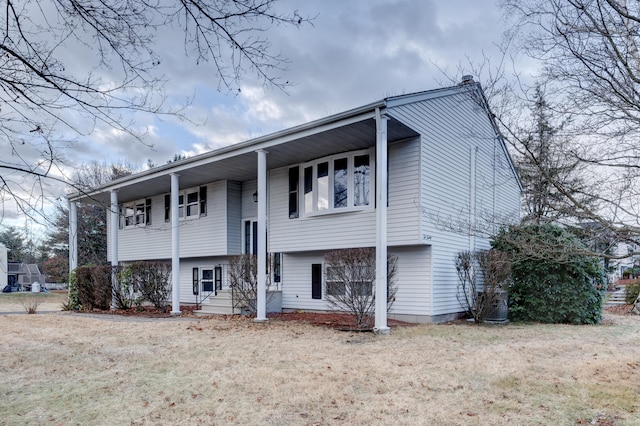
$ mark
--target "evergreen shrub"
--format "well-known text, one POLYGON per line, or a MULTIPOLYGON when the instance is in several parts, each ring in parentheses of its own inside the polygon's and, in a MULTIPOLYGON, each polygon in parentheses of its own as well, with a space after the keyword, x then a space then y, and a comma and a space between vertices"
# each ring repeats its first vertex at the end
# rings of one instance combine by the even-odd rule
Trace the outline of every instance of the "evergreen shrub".
POLYGON ((575 235, 566 230, 551 224, 515 226, 501 232, 492 240, 493 248, 507 252, 512 262, 512 284, 509 291, 509 312, 511 320, 551 323, 592 324, 601 322, 605 283, 603 267, 598 258, 587 255, 586 247, 575 235))

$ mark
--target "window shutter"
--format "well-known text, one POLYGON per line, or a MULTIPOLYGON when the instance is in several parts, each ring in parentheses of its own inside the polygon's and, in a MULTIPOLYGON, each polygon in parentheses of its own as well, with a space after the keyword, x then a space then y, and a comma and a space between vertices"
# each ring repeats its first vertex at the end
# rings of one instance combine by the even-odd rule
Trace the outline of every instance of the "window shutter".
POLYGON ((164 218, 165 222, 170 222, 170 216, 171 198, 170 194, 166 194, 164 197, 164 218))
POLYGON ((151 213, 151 198, 147 198, 145 201, 145 220, 146 225, 150 225, 152 224, 151 213))
POLYGON ((312 274, 311 285, 312 299, 322 299, 322 264, 312 264, 311 267, 311 276, 312 274))
POLYGON ((200 212, 200 216, 206 216, 207 214, 207 186, 203 186, 199 188, 199 192, 200 212))
POLYGON ((299 167, 297 166, 289 169, 289 218, 299 218, 299 199, 298 195, 299 187, 299 167))

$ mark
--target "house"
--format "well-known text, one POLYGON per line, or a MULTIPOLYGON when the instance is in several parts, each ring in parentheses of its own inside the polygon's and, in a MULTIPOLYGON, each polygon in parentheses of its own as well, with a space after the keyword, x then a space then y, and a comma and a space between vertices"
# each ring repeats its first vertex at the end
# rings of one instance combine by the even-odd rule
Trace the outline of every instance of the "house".
POLYGON ((0 289, 4 289, 8 284, 8 249, 4 244, 0 243, 0 289))
POLYGON ((14 289, 20 291, 31 291, 32 285, 37 282, 41 287, 45 285, 46 275, 41 273, 37 264, 31 264, 16 262, 7 262, 7 284, 14 289))
MULTIPOLYGON (((282 310, 326 310, 326 284, 323 279, 323 256, 327 251, 353 247, 375 247, 377 259, 386 259, 388 252, 398 257, 396 301, 387 315, 383 297, 376 309, 376 329, 385 333, 388 317, 418 322, 441 322, 457 317, 462 310, 456 296, 458 281, 453 259, 459 250, 488 248, 488 236, 506 221, 518 219, 521 186, 503 139, 498 135, 480 85, 467 76, 460 85, 417 93, 394 96, 335 115, 115 180, 88 194, 70 195, 70 268, 76 267, 77 202, 101 202, 109 205, 108 252, 112 265, 141 260, 165 261, 172 264, 172 313, 179 313, 180 304, 197 302, 193 291, 228 286, 224 270, 231 256, 252 252, 258 255, 258 321, 266 320, 267 259, 271 259, 271 282, 280 289, 282 310)), ((377 261, 376 292, 386 292, 386 262, 377 261)))

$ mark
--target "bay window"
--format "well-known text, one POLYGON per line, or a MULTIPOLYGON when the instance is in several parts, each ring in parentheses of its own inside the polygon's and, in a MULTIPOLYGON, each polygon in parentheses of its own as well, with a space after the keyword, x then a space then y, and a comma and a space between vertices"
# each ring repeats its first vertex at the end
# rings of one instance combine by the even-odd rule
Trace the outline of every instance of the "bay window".
MULTIPOLYGON (((302 165, 301 172, 302 191, 303 196, 302 203, 303 213, 307 215, 336 212, 346 210, 354 210, 372 207, 371 199, 373 188, 373 156, 371 151, 360 151, 352 153, 340 154, 324 158, 302 165)), ((297 217, 297 214, 293 216, 291 206, 289 210, 290 217, 297 217)), ((295 180, 290 176, 290 183, 295 180)), ((289 170, 298 169, 297 167, 289 170)))

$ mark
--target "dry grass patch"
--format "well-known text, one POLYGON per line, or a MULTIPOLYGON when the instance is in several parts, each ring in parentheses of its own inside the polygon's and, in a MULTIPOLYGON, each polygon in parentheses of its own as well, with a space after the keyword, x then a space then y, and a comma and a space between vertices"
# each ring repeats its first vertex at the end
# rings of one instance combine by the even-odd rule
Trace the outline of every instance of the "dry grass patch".
POLYGON ((53 291, 51 292, 41 292, 37 293, 25 292, 0 293, 0 312, 28 312, 29 308, 33 308, 36 312, 61 311, 63 303, 67 300, 67 291, 53 291))
POLYGON ((640 318, 617 316, 604 326, 511 325, 504 327, 479 327, 465 324, 431 325, 395 329, 391 336, 342 332, 300 323, 272 320, 267 324, 257 324, 245 319, 150 319, 61 314, 0 316, 4 331, 0 337, 0 411, 6 424, 371 424, 498 425, 503 424, 552 425, 599 424, 601 418, 614 425, 638 425, 640 416, 640 318))

